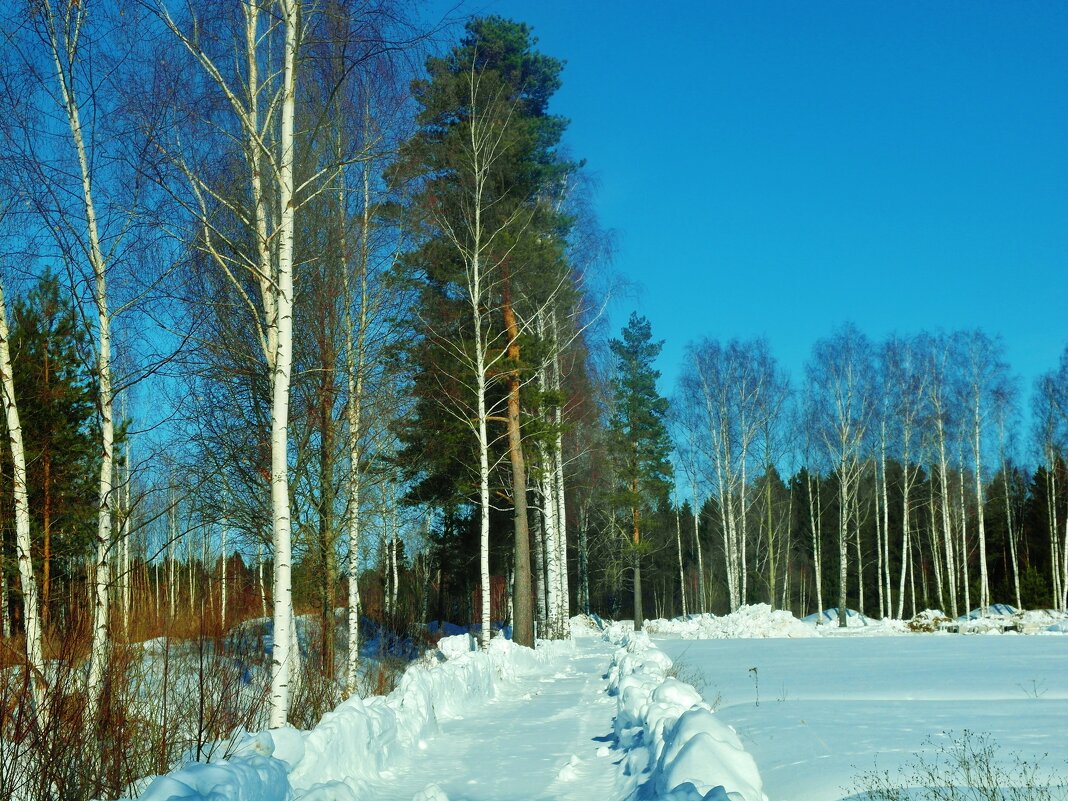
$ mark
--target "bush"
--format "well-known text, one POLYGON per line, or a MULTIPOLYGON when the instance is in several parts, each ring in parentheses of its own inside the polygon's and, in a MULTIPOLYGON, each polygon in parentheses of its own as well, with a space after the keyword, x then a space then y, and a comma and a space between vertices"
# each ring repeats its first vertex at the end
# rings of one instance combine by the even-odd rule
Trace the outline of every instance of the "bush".
MULTIPOLYGON (((995 745, 990 735, 965 730, 958 735, 947 732, 950 742, 940 744, 932 754, 921 754, 895 774, 877 769, 861 774, 852 790, 852 797, 858 801, 1062 801, 1068 797, 1064 786, 1044 780, 1040 773, 1040 760, 1028 762, 1018 754, 1004 753, 995 745)), ((933 745, 929 737, 924 745, 933 745)))

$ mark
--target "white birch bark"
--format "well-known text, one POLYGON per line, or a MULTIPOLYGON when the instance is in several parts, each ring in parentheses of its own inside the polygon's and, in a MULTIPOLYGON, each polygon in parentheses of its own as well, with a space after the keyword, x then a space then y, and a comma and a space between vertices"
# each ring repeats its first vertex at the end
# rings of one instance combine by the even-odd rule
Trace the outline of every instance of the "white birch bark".
MULTIPOLYGON (((880 468, 882 476, 882 549, 881 556, 882 568, 880 580, 885 586, 885 616, 893 616, 893 598, 890 567, 890 551, 889 547, 890 533, 888 487, 886 460, 887 425, 885 414, 881 425, 880 444, 880 468)), ((880 597, 880 606, 883 610, 883 601, 880 597)))
POLYGON ((9 589, 7 575, 3 557, 2 549, 0 549, 0 608, 0 629, 4 638, 6 639, 11 637, 11 622, 9 606, 9 589))
MULTIPOLYGON (((370 185, 372 161, 367 157, 362 168, 362 188, 363 198, 359 263, 359 313, 355 341, 353 335, 352 301, 347 264, 342 270, 345 291, 346 371, 348 398, 347 414, 349 457, 348 576, 348 652, 346 672, 346 691, 350 696, 356 692, 360 645, 359 628, 360 601, 359 590, 360 505, 361 475, 360 470, 365 347, 368 313, 368 282, 370 222, 370 185)), ((366 140, 370 127, 369 102, 364 105, 364 131, 366 140)), ((339 207, 344 210, 344 184, 340 189, 339 207)))
POLYGON ((169 510, 169 538, 167 548, 167 554, 169 609, 169 621, 173 623, 177 610, 178 581, 176 560, 177 534, 176 506, 172 489, 169 510))
POLYGON ((257 555, 257 564, 258 580, 261 602, 261 609, 262 617, 266 619, 267 615, 267 603, 264 576, 264 556, 262 548, 260 548, 257 555))
POLYGON ((221 541, 220 593, 220 614, 221 630, 225 635, 227 620, 227 537, 228 521, 224 518, 222 522, 221 541))
POLYGON ((694 546, 697 558, 698 578, 698 594, 699 598, 696 611, 703 614, 706 610, 708 601, 706 594, 702 551, 699 534, 700 506, 696 485, 694 483, 692 490, 694 507, 693 512, 693 532, 694 546))
MULTIPOLYGON (((16 559, 22 591, 25 634, 25 659, 31 675, 31 684, 35 705, 42 722, 47 727, 46 682, 42 643, 42 627, 36 579, 33 570, 25 452, 13 376, 5 300, 2 283, 0 283, 0 388, 2 392, 8 443, 12 460, 12 485, 14 501, 16 559)), ((4 605, 6 636, 10 636, 10 624, 7 618, 7 588, 5 583, 0 601, 4 605)))
POLYGON ((271 494, 275 568, 274 589, 274 626, 269 725, 276 728, 287 724, 291 684, 299 656, 299 650, 293 648, 291 640, 295 637, 292 614, 291 562, 292 558, 288 471, 288 411, 292 356, 293 293, 294 289, 293 262, 295 231, 294 167, 297 48, 300 0, 281 0, 280 5, 285 24, 284 65, 280 128, 278 183, 280 216, 278 234, 276 305, 277 313, 277 339, 272 380, 271 435, 271 494))
POLYGON ((106 262, 101 245, 93 192, 90 163, 85 143, 73 73, 82 21, 86 12, 84 6, 78 6, 68 15, 59 15, 50 0, 41 0, 56 83, 78 162, 81 185, 81 199, 85 214, 88 259, 93 273, 93 298, 96 306, 97 336, 96 348, 97 398, 101 430, 101 442, 92 629, 87 687, 89 720, 96 720, 103 688, 104 665, 108 657, 109 621, 110 552, 113 544, 112 520, 115 500, 113 481, 114 443, 113 398, 111 368, 111 317, 108 304, 106 262))
MULTIPOLYGON (((558 559, 559 571, 560 620, 561 636, 570 636, 570 607, 569 580, 567 556, 567 522, 563 451, 562 403, 554 407, 555 439, 553 454, 553 470, 555 485, 558 559)), ((552 386, 555 393, 560 397, 562 388, 560 357, 560 342, 556 315, 553 311, 551 319, 553 354, 551 365, 552 386)))
POLYGON ((948 481, 948 462, 945 450, 945 429, 941 414, 941 409, 936 409, 936 427, 938 443, 939 463, 939 477, 941 492, 942 533, 945 558, 945 582, 948 588, 951 616, 955 618, 959 614, 957 598, 957 577, 955 563, 951 520, 950 515, 948 481))
POLYGON ((548 468, 549 455, 542 448, 542 468, 540 480, 541 510, 542 514, 546 584, 546 601, 547 605, 546 630, 541 636, 554 639, 559 636, 560 610, 560 596, 559 557, 557 545, 556 518, 556 505, 554 495, 554 484, 548 468))
MULTIPOLYGON (((120 518, 120 578, 123 630, 124 638, 128 641, 131 607, 131 565, 130 552, 132 523, 131 519, 132 509, 131 501, 132 479, 132 437, 127 433, 125 445, 125 472, 122 490, 123 500, 120 518)), ((124 419, 127 419, 127 401, 124 393, 122 406, 124 419)))
POLYGON ((973 458, 975 477, 975 493, 977 508, 977 520, 979 548, 980 572, 980 606, 984 614, 990 602, 985 525, 984 494, 982 480, 981 429, 982 420, 980 392, 978 388, 975 395, 973 437, 973 458))
POLYGON ((683 557, 681 541, 681 525, 679 507, 676 501, 675 518, 676 516, 676 537, 678 561, 680 584, 680 593, 682 609, 682 614, 685 618, 688 614, 683 557))
POLYGON ((970 596, 969 551, 967 529, 967 514, 965 492, 964 465, 964 436, 960 437, 958 445, 958 461, 959 465, 958 476, 959 510, 960 520, 959 531, 960 529, 958 563, 961 566, 965 613, 969 612, 972 608, 970 596))

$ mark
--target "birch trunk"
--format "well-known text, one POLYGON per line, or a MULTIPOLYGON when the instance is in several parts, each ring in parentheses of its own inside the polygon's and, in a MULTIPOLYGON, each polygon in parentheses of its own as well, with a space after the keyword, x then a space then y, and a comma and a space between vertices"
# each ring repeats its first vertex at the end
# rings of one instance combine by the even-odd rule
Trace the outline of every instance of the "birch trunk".
POLYGON ((679 509, 676 502, 676 536, 680 586, 680 593, 683 618, 688 615, 686 596, 685 578, 681 540, 681 525, 679 509))
POLYGON ((692 484, 692 491, 694 507, 693 514, 693 530, 694 546, 697 558, 698 576, 698 592, 699 600, 697 606, 697 612, 704 614, 707 608, 707 601, 703 563, 702 551, 699 534, 700 507, 696 487, 692 484))
POLYGON ((226 631, 227 611, 227 534, 228 523, 224 518, 221 533, 221 546, 222 558, 220 572, 220 618, 221 630, 224 635, 226 631))
POLYGON ((984 495, 981 474, 981 427, 980 402, 978 392, 974 409, 973 456, 975 475, 975 479, 980 568, 980 606, 984 614, 990 603, 990 598, 985 527, 984 495))
POLYGON ((815 505, 813 505, 812 488, 813 479, 810 472, 807 472, 807 480, 809 500, 810 523, 813 539, 813 553, 815 586, 817 599, 817 613, 822 613, 823 609, 822 580, 822 508, 820 502, 820 491, 818 477, 816 481, 816 492, 815 505))
POLYGON ((589 501, 583 501, 580 507, 578 539, 578 602, 582 613, 588 616, 590 612, 590 603, 588 573, 588 553, 587 532, 589 513, 589 501))
MULTIPOLYGON (((0 284, 0 375, 8 443, 12 459, 12 486, 14 497, 14 506, 17 564, 22 591, 25 634, 25 656, 31 679, 34 701, 44 731, 47 727, 46 682, 42 643, 42 628, 36 579, 33 568, 25 453, 12 369, 5 299, 2 284, 0 284)), ((10 634, 10 625, 7 619, 7 588, 5 583, 1 600, 4 605, 6 636, 10 634)))
POLYGON ((84 7, 77 7, 61 21, 50 0, 42 1, 56 81, 78 162, 81 184, 81 200, 84 207, 89 260, 93 275, 93 297, 96 308, 97 333, 96 362, 101 439, 92 631, 89 668, 87 680, 88 718, 96 721, 103 688, 104 664, 108 657, 109 621, 110 552, 112 545, 112 522, 114 502, 113 469, 114 453, 113 396, 111 370, 111 318, 108 304, 106 262, 101 245, 94 201, 90 163, 85 143, 73 73, 84 7))
POLYGON ((950 602, 951 616, 955 618, 959 614, 957 598, 957 577, 955 565, 952 529, 949 506, 948 477, 947 479, 948 463, 945 450, 945 434, 944 425, 941 419, 941 410, 937 409, 936 413, 938 417, 936 425, 939 455, 939 477, 941 493, 941 500, 943 544, 945 553, 945 573, 950 602))
POLYGON ((890 549, 889 545, 890 537, 889 508, 886 463, 886 422, 883 420, 880 441, 880 453, 882 480, 882 526, 883 544, 882 559, 883 569, 881 579, 885 584, 885 596, 886 600, 885 611, 887 616, 891 616, 893 612, 893 605, 892 582, 890 568, 890 549))
POLYGON ((846 604, 847 592, 848 538, 848 523, 850 498, 848 478, 846 474, 846 466, 844 462, 840 466, 839 489, 840 500, 839 505, 839 576, 838 599, 838 626, 844 629, 847 625, 847 608, 846 604))
POLYGON ((534 578, 537 608, 535 617, 536 635, 544 637, 548 615, 547 580, 545 552, 546 548, 546 534, 543 515, 536 515, 535 520, 535 529, 533 538, 534 546, 534 578))
POLYGON ((293 264, 295 232, 294 163, 294 133, 296 94, 296 61, 298 41, 299 0, 281 0, 285 31, 283 86, 281 100, 280 150, 278 176, 280 218, 278 227, 277 286, 274 296, 277 302, 277 339, 272 380, 271 435, 271 481, 272 527, 274 546, 274 631, 271 680, 269 725, 272 729, 287 725, 291 683, 299 652, 291 647, 293 638, 291 563, 292 554, 288 470, 288 411, 292 356, 293 293, 294 287, 293 264))
MULTIPOLYGON (((553 474, 555 481, 558 561, 559 569, 560 622, 561 636, 570 636, 569 620, 570 614, 570 601, 569 578, 567 555, 567 516, 563 454, 562 404, 558 404, 554 410, 555 438, 553 453, 553 474)), ((555 312, 551 318, 553 354, 551 365, 552 388, 558 397, 562 397, 562 389, 558 327, 555 312)))

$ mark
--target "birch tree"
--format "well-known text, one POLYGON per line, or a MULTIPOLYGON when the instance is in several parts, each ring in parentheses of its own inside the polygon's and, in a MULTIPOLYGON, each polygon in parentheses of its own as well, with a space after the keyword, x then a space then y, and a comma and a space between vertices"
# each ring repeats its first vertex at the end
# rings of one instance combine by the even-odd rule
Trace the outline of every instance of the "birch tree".
POLYGON ((809 392, 819 415, 816 422, 818 434, 834 467, 839 486, 838 521, 839 566, 838 587, 838 624, 845 628, 847 617, 848 546, 850 529, 856 526, 855 504, 862 465, 863 447, 871 418, 871 399, 872 350, 869 340, 853 326, 847 325, 829 338, 814 344, 812 357, 806 368, 809 392))
POLYGON ((199 247, 229 279, 250 308, 255 308, 256 336, 267 363, 271 381, 270 440, 270 498, 274 565, 272 670, 269 723, 276 728, 287 722, 293 669, 299 654, 292 651, 292 540, 289 486, 288 435, 291 370, 293 359, 294 245, 298 188, 294 181, 295 139, 301 0, 276 0, 269 15, 259 2, 242 2, 243 27, 237 47, 244 60, 235 76, 227 73, 228 65, 206 49, 196 32, 199 22, 194 16, 184 28, 163 4, 158 8, 162 20, 224 100, 233 122, 220 123, 236 131, 245 162, 251 210, 233 203, 176 144, 171 155, 190 189, 186 207, 196 225, 199 247), (235 215, 253 244, 250 251, 235 246, 228 233, 220 228, 215 212, 221 206, 235 215), (259 287, 259 308, 244 290, 243 271, 253 274, 259 287))
MULTIPOLYGON (((42 627, 37 583, 34 571, 30 531, 30 521, 25 452, 13 376, 7 317, 7 305, 0 279, 0 385, 5 414, 5 426, 13 466, 12 484, 15 511, 16 559, 22 592, 26 666, 30 673, 30 684, 42 726, 47 728, 47 683, 42 644, 42 627)), ((6 592, 0 602, 7 606, 6 592)))

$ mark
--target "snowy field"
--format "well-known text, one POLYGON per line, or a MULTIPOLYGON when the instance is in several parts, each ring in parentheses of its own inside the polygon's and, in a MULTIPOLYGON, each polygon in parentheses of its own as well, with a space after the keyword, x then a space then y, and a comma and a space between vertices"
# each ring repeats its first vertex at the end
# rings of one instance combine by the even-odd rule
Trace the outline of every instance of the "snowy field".
MULTIPOLYGON (((932 760, 966 730, 988 735, 1007 767, 1013 753, 1044 766, 1042 776, 1068 786, 1068 637, 1048 631, 1036 635, 908 633, 904 623, 851 619, 850 629, 816 625, 757 605, 726 616, 646 622, 648 632, 635 633, 630 622, 573 621, 575 640, 540 644, 536 653, 495 637, 488 653, 477 652, 468 635, 449 637, 410 666, 390 696, 349 699, 308 732, 291 729, 239 735, 206 764, 190 764, 165 777, 147 778, 134 792, 145 801, 537 801, 831 801, 854 797, 860 775, 877 769, 900 781, 903 768, 925 753, 932 760)), ((989 619, 979 630, 998 631, 989 619)))
POLYGON ((1032 760, 1045 754, 1044 767, 1068 778, 1068 638, 1061 636, 915 634, 897 635, 875 626, 869 637, 853 630, 850 635, 796 638, 686 640, 654 634, 654 642, 677 663, 682 678, 695 684, 720 717, 734 727, 758 766, 769 801, 832 801, 850 796, 856 776, 875 767, 895 773, 921 751, 933 751, 948 741, 943 732, 988 732, 998 747, 1032 760))

